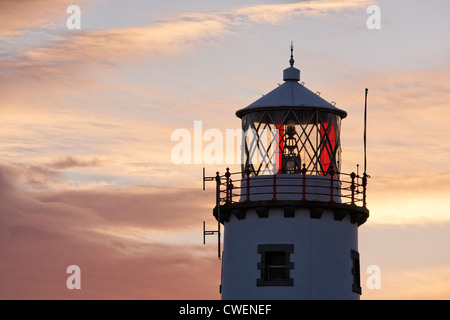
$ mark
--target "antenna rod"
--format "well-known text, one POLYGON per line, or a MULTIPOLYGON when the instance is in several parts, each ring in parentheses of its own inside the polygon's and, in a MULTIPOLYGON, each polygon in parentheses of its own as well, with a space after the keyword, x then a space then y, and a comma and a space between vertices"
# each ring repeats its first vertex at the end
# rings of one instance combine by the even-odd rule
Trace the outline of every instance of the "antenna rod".
POLYGON ((220 220, 221 222, 220 211, 220 193, 221 179, 219 173, 220 172, 216 172, 216 176, 214 177, 206 177, 205 174, 205 169, 203 166, 203 190, 205 190, 205 182, 208 181, 216 181, 216 205, 217 211, 218 229, 216 230, 205 230, 205 223, 203 220, 203 242, 205 245, 205 236, 208 235, 214 235, 214 233, 218 233, 218 255, 219 261, 221 258, 221 244, 220 240, 221 232, 220 220))
POLYGON ((221 249, 220 236, 221 238, 220 229, 220 225, 221 221, 219 220, 221 219, 220 214, 220 190, 221 180, 219 174, 219 172, 217 172, 216 175, 216 204, 217 210, 218 230, 217 229, 218 236, 218 258, 220 261, 221 257, 221 249))
POLYGON ((205 167, 203 167, 203 191, 205 191, 205 167))
POLYGON ((367 164, 366 151, 366 147, 367 143, 366 139, 367 133, 366 135, 367 127, 367 102, 368 88, 365 88, 365 100, 364 119, 364 175, 366 172, 367 164))

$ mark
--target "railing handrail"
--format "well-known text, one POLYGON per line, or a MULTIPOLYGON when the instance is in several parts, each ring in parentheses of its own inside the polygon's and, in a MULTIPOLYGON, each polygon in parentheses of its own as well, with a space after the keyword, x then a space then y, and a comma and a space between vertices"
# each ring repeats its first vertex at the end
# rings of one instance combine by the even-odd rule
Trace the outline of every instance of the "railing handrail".
POLYGON ((225 174, 221 175, 217 172, 216 178, 218 178, 217 191, 218 197, 221 204, 228 204, 242 202, 242 198, 247 202, 251 201, 251 196, 260 196, 265 195, 274 200, 280 199, 282 195, 290 195, 299 194, 299 200, 307 201, 307 196, 329 196, 329 202, 334 203, 337 197, 348 200, 345 204, 357 206, 357 204, 362 203, 362 207, 366 208, 367 203, 366 199, 367 181, 369 177, 365 172, 362 177, 353 172, 351 173, 336 172, 331 169, 328 175, 318 175, 308 174, 304 165, 302 171, 296 175, 290 174, 276 173, 273 175, 255 175, 251 177, 252 172, 248 167, 245 172, 237 172, 231 173, 227 167, 225 174), (287 191, 282 189, 291 188, 301 188, 301 191, 287 191), (257 177, 258 184, 250 186, 253 177, 257 177), (267 188, 272 187, 271 191, 261 191, 261 188, 267 188), (350 180, 342 179, 342 176, 351 178, 350 180), (313 184, 318 181, 326 183, 322 184, 313 184), (314 188, 314 193, 307 189, 314 188), (240 190, 240 193, 232 192, 235 190, 240 190), (238 174, 241 178, 234 179, 238 174), (292 185, 291 181, 299 182, 292 185), (237 195, 240 199, 235 201, 237 195), (322 191, 327 189, 328 192, 322 191), (330 179, 323 179, 328 177, 330 179))

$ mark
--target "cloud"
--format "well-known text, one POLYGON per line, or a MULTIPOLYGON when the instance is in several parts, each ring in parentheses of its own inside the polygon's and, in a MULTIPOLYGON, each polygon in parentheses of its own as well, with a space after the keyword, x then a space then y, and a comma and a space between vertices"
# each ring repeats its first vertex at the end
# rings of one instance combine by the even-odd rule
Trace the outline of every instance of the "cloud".
POLYGON ((369 300, 448 300, 450 297, 450 265, 445 266, 440 266, 420 268, 407 268, 400 270, 394 270, 387 268, 381 270, 381 289, 363 289, 362 299, 369 300))
MULTIPOLYGON (((0 298, 6 299, 218 299, 217 285, 220 278, 220 264, 215 257, 215 247, 201 245, 201 219, 205 218, 201 199, 195 195, 201 192, 184 191, 175 193, 156 189, 151 191, 129 189, 88 192, 22 192, 15 187, 20 168, 0 166, 0 274, 0 298), (82 288, 79 292, 66 289, 66 267, 73 264, 79 265, 82 273, 82 288), (194 236, 198 241, 186 242, 176 238, 177 234, 172 232, 175 241, 169 242, 151 238, 167 230, 185 232, 184 239, 194 236)), ((211 216, 211 211, 207 209, 207 215, 211 216)))
POLYGON ((19 32, 23 29, 31 27, 44 26, 48 23, 48 18, 56 14, 55 5, 61 3, 61 1, 54 1, 49 5, 50 1, 23 1, 5 0, 0 2, 0 13, 1 17, 0 21, 0 31, 1 29, 0 38, 6 36, 15 34, 19 32))
MULTIPOLYGON (((218 298, 217 286, 220 278, 220 262, 216 262, 214 246, 197 245, 201 232, 201 221, 214 222, 211 212, 213 195, 211 188, 201 193, 201 166, 175 166, 170 161, 170 134, 176 120, 191 126, 194 119, 210 117, 216 126, 225 127, 223 118, 216 121, 219 103, 216 96, 205 109, 194 95, 190 101, 185 94, 197 86, 196 94, 204 89, 200 84, 187 85, 183 94, 161 77, 161 68, 171 74, 171 60, 181 53, 240 31, 245 24, 277 24, 306 15, 322 15, 339 10, 351 10, 368 6, 366 1, 310 1, 286 4, 247 6, 218 12, 185 14, 167 17, 154 24, 124 28, 70 32, 55 26, 59 16, 66 17, 67 1, 2 1, 0 5, 1 73, 2 90, 1 145, 0 156, 9 166, 0 167, 0 298, 218 298), (151 70, 159 85, 128 83, 125 74, 113 76, 98 71, 116 71, 125 65, 140 66, 163 61, 168 63, 151 70), (67 291, 65 267, 76 263, 82 267, 82 291, 67 291), (128 186, 137 184, 175 187, 128 186)), ((369 166, 372 177, 369 181, 368 200, 371 213, 367 225, 412 225, 441 224, 450 221, 450 212, 447 204, 450 155, 447 110, 449 75, 445 70, 393 70, 389 72, 366 73, 349 67, 328 91, 341 104, 349 107, 349 118, 360 115, 363 85, 369 87, 369 166), (348 78, 349 70, 359 76, 348 78)), ((344 165, 360 156, 361 124, 347 119, 343 122, 344 165)), ((410 277, 421 289, 426 281, 438 286, 437 278, 426 278, 427 273, 445 276, 449 269, 424 266, 421 270, 408 269, 410 277)), ((407 296, 401 289, 412 290, 403 277, 394 297, 407 296)), ((402 276, 401 272, 387 272, 386 280, 402 276)), ((437 296, 446 296, 446 292, 439 288, 437 296)), ((229 112, 231 102, 220 108, 229 112)), ((417 289, 412 296, 421 296, 417 289)), ((215 172, 215 166, 206 172, 215 172)))
MULTIPOLYGON (((62 191, 23 192, 16 188, 17 180, 23 167, 0 166, 0 284, 0 299, 219 299, 218 286, 220 282, 220 262, 216 257, 216 245, 201 245, 201 221, 207 219, 207 225, 214 221, 211 211, 213 194, 195 190, 181 190, 157 188, 131 188, 85 191, 66 190, 62 191), (81 267, 81 290, 67 290, 66 285, 66 268, 73 263, 81 267)), ((449 296, 449 257, 447 253, 448 224, 382 226, 371 223, 371 219, 360 228, 360 251, 362 255, 362 282, 364 299, 444 299, 449 296), (381 290, 368 290, 364 284, 369 275, 365 273, 366 265, 379 265, 381 269, 381 290)))
POLYGON ((300 1, 292 3, 272 4, 266 4, 243 7, 235 10, 235 14, 238 18, 239 21, 251 21, 257 23, 262 23, 279 24, 289 20, 299 15, 305 15, 309 16, 324 15, 330 12, 366 7, 370 1, 340 0, 336 0, 332 1, 328 0, 321 0, 317 1, 300 1))
POLYGON ((450 95, 447 89, 450 85, 450 73, 445 70, 433 69, 417 69, 409 70, 399 69, 386 72, 360 72, 344 77, 340 85, 334 85, 324 89, 349 113, 348 119, 344 119, 342 125, 342 137, 346 158, 355 159, 361 158, 362 144, 364 96, 364 87, 369 88, 368 103, 368 117, 367 136, 369 165, 374 174, 381 174, 407 172, 414 175, 418 172, 426 172, 449 171, 450 149, 447 111, 450 95))
POLYGON ((370 218, 364 225, 359 228, 358 241, 359 251, 361 255, 361 285, 363 289, 362 299, 449 299, 450 292, 450 221, 414 225, 406 223, 386 225, 372 224, 370 218), (381 289, 370 289, 367 283, 373 273, 367 271, 370 265, 379 266, 381 289))
POLYGON ((40 166, 31 165, 25 167, 24 175, 26 180, 25 183, 33 188, 38 189, 44 189, 52 185, 61 183, 61 178, 59 172, 52 169, 40 166))
MULTIPOLYGON (((97 217, 105 219, 104 229, 105 233, 119 226, 138 228, 161 231, 191 231, 197 229, 205 218, 212 217, 212 204, 207 208, 208 201, 204 203, 206 196, 202 190, 144 187, 129 187, 124 189, 114 188, 95 190, 73 190, 54 192, 44 192, 34 195, 35 199, 45 203, 62 204, 94 211, 97 217)), ((209 199, 214 200, 213 195, 208 191, 209 199)), ((100 230, 100 226, 94 226, 100 230)))
MULTIPOLYGON (((124 63, 145 59, 164 59, 209 41, 213 41, 222 36, 233 32, 233 28, 249 22, 277 24, 303 14, 314 15, 362 7, 368 2, 354 1, 308 1, 304 2, 248 6, 219 12, 201 13, 195 12, 167 17, 160 22, 142 26, 102 30, 94 30, 84 29, 73 32, 52 28, 49 32, 54 36, 43 38, 41 42, 33 46, 22 46, 20 51, 14 50, 14 43, 5 51, 9 56, 0 63, 0 67, 4 70, 2 77, 5 81, 18 78, 22 81, 62 79, 64 83, 74 82, 73 75, 82 72, 86 72, 93 67, 113 69, 124 63)), ((67 1, 63 0, 56 1, 51 5, 38 1, 31 6, 26 6, 24 2, 7 0, 3 5, 6 11, 23 10, 23 16, 19 15, 17 23, 9 30, 14 30, 39 25, 63 9, 64 15, 67 1), (42 18, 30 19, 26 18, 33 13, 42 18)), ((8 19, 14 21, 15 14, 8 19)))
POLYGON ((381 289, 363 289, 363 294, 362 299, 369 300, 374 300, 378 299, 385 300, 448 300, 450 297, 450 265, 442 266, 431 266, 420 268, 407 268, 399 270, 384 268, 381 269, 381 289))
POLYGON ((448 128, 448 103, 450 95, 447 89, 450 85, 450 74, 444 70, 404 70, 400 69, 387 72, 364 72, 351 76, 345 77, 341 85, 328 88, 332 95, 349 113, 349 117, 342 122, 343 165, 347 172, 356 171, 356 163, 363 164, 363 125, 364 87, 369 87, 367 148, 368 152, 368 173, 372 176, 368 182, 368 204, 371 214, 371 223, 414 224, 425 224, 429 222, 446 222, 450 220, 450 211, 445 199, 450 192, 447 181, 450 177, 450 132, 448 128))
POLYGON ((95 167, 101 165, 102 161, 95 157, 91 159, 86 160, 82 159, 72 156, 68 156, 65 158, 56 160, 51 163, 51 167, 58 169, 65 169, 79 167, 95 167))
POLYGON ((2 61, 0 65, 5 71, 2 78, 6 79, 17 78, 22 79, 22 81, 37 80, 51 81, 56 79, 64 79, 65 84, 74 82, 73 75, 86 72, 92 67, 114 69, 123 62, 133 61, 137 59, 156 59, 165 58, 184 51, 210 38, 216 37, 224 32, 224 24, 216 20, 186 21, 180 20, 137 27, 103 30, 82 30, 75 33, 65 31, 58 37, 47 39, 39 46, 29 46, 16 55, 2 61))
POLYGON ((41 48, 28 53, 28 57, 45 60, 48 57, 57 56, 68 62, 76 60, 80 60, 88 62, 105 63, 109 61, 117 61, 121 59, 132 59, 137 56, 148 55, 151 57, 161 57, 171 55, 184 50, 188 47, 199 43, 201 39, 216 36, 222 33, 224 26, 220 21, 210 20, 202 20, 201 22, 197 21, 175 21, 155 24, 147 26, 105 30, 88 30, 66 38, 58 40, 54 40, 53 45, 46 48, 41 48))
MULTIPOLYGON (((26 165, 0 165, 2 173, 1 177, 5 192, 12 190, 15 195, 22 195, 26 198, 30 198, 34 203, 51 204, 57 208, 61 206, 66 206, 83 211, 95 212, 95 216, 106 220, 103 226, 106 232, 120 226, 158 231, 191 231, 197 229, 203 219, 212 218, 212 203, 214 198, 213 190, 202 191, 200 180, 197 188, 156 187, 146 186, 134 186, 110 188, 103 188, 94 190, 88 189, 67 188, 68 183, 60 171, 46 167, 26 165), (212 202, 206 201, 204 200, 209 198, 212 202)), ((92 227, 100 230, 99 226, 92 227)))
POLYGON ((16 165, 11 165, 2 167, 0 180, 1 179, 4 186, 1 191, 7 193, 10 190, 15 190, 17 189, 22 191, 26 189, 37 190, 42 190, 58 186, 64 182, 59 171, 48 167, 36 165, 14 164, 16 165))
POLYGON ((65 176, 65 172, 62 170, 72 169, 70 170, 97 167, 100 162, 96 157, 90 160, 80 160, 75 157, 69 157, 55 161, 48 165, 17 163, 9 166, 11 171, 15 172, 15 181, 17 185, 22 191, 27 191, 50 190, 82 188, 86 189, 108 185, 105 181, 90 181, 85 184, 78 186, 72 181, 65 176))
MULTIPOLYGON (((17 35, 31 28, 46 28, 53 27, 55 19, 65 21, 67 15, 66 10, 69 5, 73 4, 73 1, 69 0, 38 0, 28 1, 2 0, 0 3, 0 39, 11 36, 17 35)), ((77 5, 83 4, 83 8, 87 8, 89 6, 89 2, 85 0, 77 1, 77 5)))

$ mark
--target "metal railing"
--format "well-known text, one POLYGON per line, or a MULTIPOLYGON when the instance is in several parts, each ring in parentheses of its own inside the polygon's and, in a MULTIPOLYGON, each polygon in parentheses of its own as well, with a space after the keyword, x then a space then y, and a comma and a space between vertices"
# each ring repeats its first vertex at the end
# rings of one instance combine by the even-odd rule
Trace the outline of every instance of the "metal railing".
POLYGON ((309 174, 307 169, 304 166, 300 174, 280 174, 257 176, 251 176, 252 172, 249 168, 244 172, 239 172, 231 173, 227 167, 225 174, 221 175, 217 171, 215 179, 217 184, 217 191, 218 202, 222 205, 243 202, 249 202, 256 198, 263 198, 266 200, 282 200, 287 197, 291 200, 300 200, 307 201, 312 198, 332 203, 337 202, 366 208, 367 204, 366 194, 367 188, 367 180, 369 177, 365 172, 361 177, 353 172, 349 174, 340 172, 336 172, 332 169, 327 176, 309 174), (277 183, 282 180, 282 184, 277 183))

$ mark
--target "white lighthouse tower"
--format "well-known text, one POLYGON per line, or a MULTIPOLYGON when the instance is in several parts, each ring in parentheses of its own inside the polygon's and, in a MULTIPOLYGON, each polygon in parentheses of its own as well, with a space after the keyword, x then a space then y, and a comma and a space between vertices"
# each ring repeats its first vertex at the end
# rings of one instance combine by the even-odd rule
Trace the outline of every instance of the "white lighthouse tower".
POLYGON ((222 299, 359 299, 361 293, 358 246, 358 227, 366 221, 369 215, 366 205, 366 195, 367 175, 348 174, 341 172, 341 154, 340 131, 341 121, 347 114, 308 89, 300 82, 300 70, 295 69, 291 45, 290 67, 283 71, 284 83, 245 108, 235 112, 242 121, 243 136, 242 145, 242 172, 232 173, 227 170, 223 175, 217 174, 217 200, 213 215, 218 219, 220 240, 220 225, 224 226, 224 236, 221 288, 222 299))

